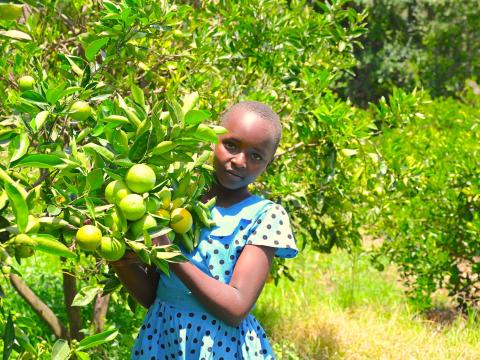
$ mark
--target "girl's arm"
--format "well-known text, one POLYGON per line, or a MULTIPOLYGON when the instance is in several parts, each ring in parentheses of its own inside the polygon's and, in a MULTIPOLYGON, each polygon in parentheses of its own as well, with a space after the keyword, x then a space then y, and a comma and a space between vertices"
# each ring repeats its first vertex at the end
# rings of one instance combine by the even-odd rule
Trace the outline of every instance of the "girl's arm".
POLYGON ((128 292, 144 307, 149 308, 154 301, 156 296, 156 291, 159 279, 159 273, 152 267, 147 266, 141 263, 134 252, 127 252, 125 256, 120 260, 111 263, 121 282, 128 292))
POLYGON ((208 309, 215 315, 231 326, 237 326, 248 314, 261 292, 269 273, 271 265, 276 249, 271 247, 251 245, 246 245, 236 263, 231 280, 229 284, 225 284, 211 277, 204 273, 190 262, 171 264, 171 268, 174 272, 207 309, 208 309))

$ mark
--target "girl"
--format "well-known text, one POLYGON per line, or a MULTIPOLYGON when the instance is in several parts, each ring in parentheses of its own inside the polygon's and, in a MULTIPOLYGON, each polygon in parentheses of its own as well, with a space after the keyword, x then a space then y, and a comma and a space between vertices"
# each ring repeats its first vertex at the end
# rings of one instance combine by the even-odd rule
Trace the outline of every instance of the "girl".
MULTIPOLYGON (((273 359, 274 355, 263 329, 250 313, 266 281, 274 256, 289 258, 294 257, 298 251, 290 228, 288 215, 281 206, 249 193, 248 187, 267 167, 272 160, 281 136, 281 127, 278 116, 267 106, 259 102, 247 101, 233 106, 222 118, 222 124, 229 132, 219 137, 219 141, 214 150, 215 183, 206 195, 206 199, 217 196, 216 206, 212 210, 213 221, 218 225, 211 229, 202 229, 199 245, 190 253, 183 252, 189 262, 170 265, 171 276, 160 275, 155 269, 142 267, 132 255, 112 264, 125 287, 141 304, 149 309, 139 333, 132 354, 133 359, 273 359)), ((168 243, 168 237, 162 237, 161 244, 168 243)))

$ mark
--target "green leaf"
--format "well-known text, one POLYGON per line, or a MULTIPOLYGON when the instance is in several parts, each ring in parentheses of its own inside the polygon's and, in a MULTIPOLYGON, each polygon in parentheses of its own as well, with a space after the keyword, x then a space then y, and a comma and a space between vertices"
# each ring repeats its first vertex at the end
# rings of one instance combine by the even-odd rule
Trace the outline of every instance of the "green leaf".
POLYGON ((74 62, 70 56, 65 56, 65 57, 69 63, 72 69, 77 75, 82 76, 83 76, 83 70, 74 62))
POLYGON ((1 168, 0 169, 0 180, 4 182, 4 183, 8 183, 12 185, 17 188, 17 189, 21 194, 24 199, 26 199, 28 194, 27 193, 23 187, 19 187, 7 173, 1 168))
POLYGON ((84 350, 112 341, 118 335, 118 331, 114 329, 110 329, 112 330, 107 330, 101 333, 89 336, 81 340, 78 345, 77 350, 84 350))
POLYGON ((150 133, 148 131, 136 138, 134 143, 130 149, 128 156, 131 161, 136 162, 143 158, 148 149, 149 145, 150 133))
POLYGON ((183 99, 182 104, 183 102, 182 110, 183 114, 186 114, 192 110, 198 102, 199 98, 199 96, 198 92, 193 92, 195 93, 188 94, 183 97, 183 99))
POLYGON ((145 110, 146 109, 144 93, 143 90, 136 85, 134 84, 132 84, 131 88, 132 96, 135 102, 139 105, 145 110))
POLYGON ((126 133, 121 129, 120 129, 116 131, 115 131, 112 137, 112 141, 111 141, 113 149, 118 153, 122 154, 126 154, 128 151, 128 137, 126 133))
POLYGON ((5 183, 4 186, 15 216, 17 225, 20 232, 24 232, 28 224, 28 206, 26 200, 22 196, 19 190, 13 185, 9 183, 5 183))
POLYGON ((16 319, 15 324, 15 339, 24 350, 32 354, 36 355, 37 353, 36 349, 31 343, 29 338, 25 332, 18 326, 18 322, 16 319))
POLYGON ((101 188, 103 184, 104 181, 103 176, 103 170, 98 168, 93 170, 87 174, 87 182, 89 185, 91 190, 96 190, 101 188))
POLYGON ((47 100, 50 104, 55 104, 63 95, 64 90, 66 86, 65 82, 60 83, 60 84, 53 88, 49 88, 46 93, 45 96, 47 100))
POLYGON ((168 276, 170 272, 169 266, 167 261, 164 259, 159 258, 154 256, 153 255, 151 260, 154 265, 165 274, 168 276))
POLYGON ((92 198, 87 197, 86 199, 85 197, 85 202, 87 209, 88 212, 91 218, 94 219, 96 218, 95 210, 95 206, 91 199, 92 198))
POLYGON ((343 149, 342 148, 341 153, 344 155, 348 157, 351 157, 357 154, 358 151, 355 149, 345 149, 347 148, 343 149))
POLYGON ((88 360, 90 359, 90 355, 88 353, 80 351, 75 350, 74 353, 79 360, 88 360))
POLYGON ((92 302, 96 295, 100 293, 101 292, 101 288, 94 286, 87 286, 83 288, 82 288, 76 295, 72 302, 71 306, 84 306, 92 302))
POLYGON ((178 103, 178 102, 172 99, 169 99, 171 100, 166 103, 169 114, 174 123, 182 123, 184 119, 182 109, 178 103))
POLYGON ((5 327, 3 337, 3 360, 8 360, 12 352, 15 338, 14 330, 14 326, 11 313, 9 313, 5 327))
POLYGON ((70 354, 70 348, 68 344, 68 341, 63 339, 58 339, 55 343, 52 350, 52 355, 51 359, 54 360, 67 360, 70 354))
POLYGON ((30 90, 23 92, 21 95, 21 100, 26 102, 29 103, 37 105, 48 105, 47 99, 41 94, 31 90, 30 90))
POLYGON ((2 36, 14 39, 15 40, 24 40, 29 41, 33 39, 27 34, 21 31, 17 30, 0 30, 0 36, 2 36))
POLYGON ((40 111, 35 117, 35 119, 32 119, 30 123, 31 128, 36 132, 40 130, 43 126, 47 119, 49 115, 49 111, 40 111))
POLYGON ((22 13, 23 5, 18 4, 6 3, 0 3, 0 20, 16 20, 21 17, 22 13))
POLYGON ((73 252, 67 248, 64 244, 57 240, 54 236, 47 234, 31 234, 31 238, 37 242, 35 249, 58 256, 69 258, 75 258, 78 256, 73 252))
POLYGON ((208 125, 200 124, 193 134, 191 135, 195 138, 205 141, 210 142, 215 142, 215 144, 218 140, 218 137, 214 130, 207 126, 208 125))
POLYGON ((185 118, 184 120, 186 125, 196 125, 211 117, 211 113, 207 111, 201 110, 191 110, 186 113, 185 118))
POLYGON ((8 151, 10 159, 10 163, 15 161, 17 160, 26 154, 30 143, 28 136, 26 133, 21 133, 10 141, 8 149, 8 151))
POLYGON ((101 156, 107 160, 112 161, 115 159, 115 155, 109 150, 102 146, 93 143, 89 143, 83 146, 84 149, 90 149, 97 153, 101 156))
POLYGON ((95 40, 88 45, 85 50, 85 56, 88 61, 92 61, 95 57, 98 52, 108 43, 109 39, 110 38, 104 37, 106 38, 102 38, 95 40))
POLYGON ((65 162, 59 157, 55 155, 47 154, 32 154, 24 157, 16 161, 11 163, 11 167, 26 166, 30 167, 43 168, 61 168, 66 166, 65 162))

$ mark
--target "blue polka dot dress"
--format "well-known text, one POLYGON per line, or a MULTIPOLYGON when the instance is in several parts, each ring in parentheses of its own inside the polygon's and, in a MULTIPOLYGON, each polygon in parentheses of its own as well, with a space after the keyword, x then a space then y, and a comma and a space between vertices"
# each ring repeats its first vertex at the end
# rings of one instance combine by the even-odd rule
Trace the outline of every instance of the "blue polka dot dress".
MULTIPOLYGON (((228 325, 205 309, 178 277, 172 273, 169 277, 161 274, 156 299, 148 311, 137 337, 132 353, 132 359, 162 360, 167 359, 225 359, 273 359, 274 355, 264 331, 253 315, 249 314, 240 325, 235 327, 228 325)), ((276 247, 276 257, 293 258, 298 252, 292 233, 287 213, 281 206, 257 196, 251 196, 228 208, 214 207, 211 213, 217 226, 211 229, 202 229, 199 245, 190 253, 184 253, 191 263, 213 278, 228 284, 231 278, 235 264, 245 245, 249 244, 276 247)))

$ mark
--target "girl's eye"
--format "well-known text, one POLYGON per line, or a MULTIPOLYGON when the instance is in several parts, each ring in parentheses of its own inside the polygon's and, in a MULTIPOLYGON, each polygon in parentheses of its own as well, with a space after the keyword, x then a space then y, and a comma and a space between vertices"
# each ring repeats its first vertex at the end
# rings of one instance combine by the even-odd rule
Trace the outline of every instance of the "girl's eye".
POLYGON ((223 144, 226 149, 228 150, 232 150, 236 149, 236 145, 230 142, 224 142, 224 144, 223 144))
POLYGON ((256 161, 261 161, 263 159, 262 156, 258 155, 260 154, 253 153, 252 155, 252 159, 256 161))

